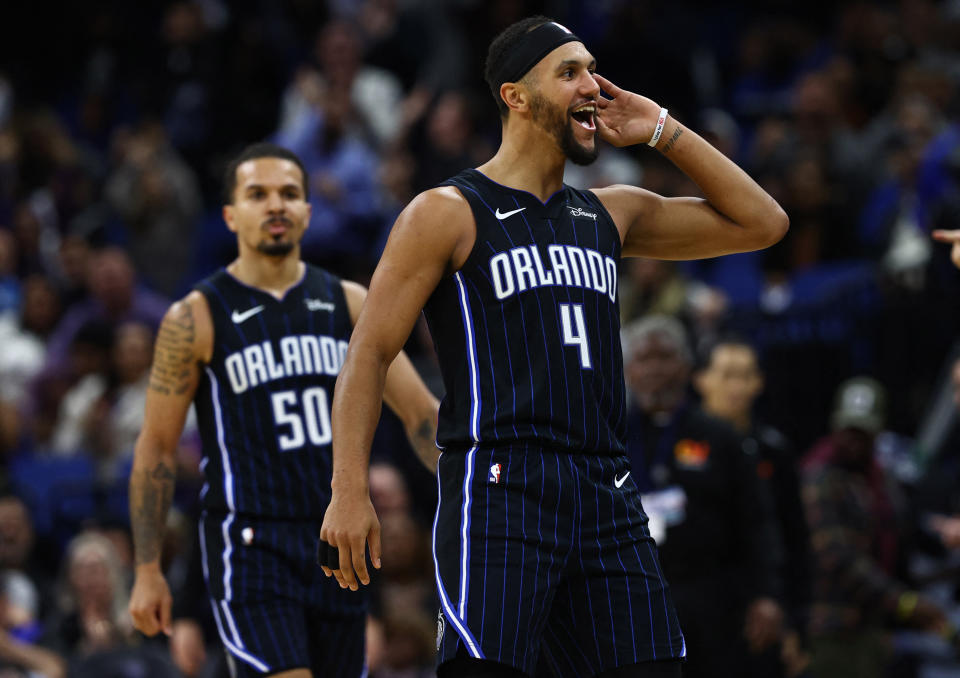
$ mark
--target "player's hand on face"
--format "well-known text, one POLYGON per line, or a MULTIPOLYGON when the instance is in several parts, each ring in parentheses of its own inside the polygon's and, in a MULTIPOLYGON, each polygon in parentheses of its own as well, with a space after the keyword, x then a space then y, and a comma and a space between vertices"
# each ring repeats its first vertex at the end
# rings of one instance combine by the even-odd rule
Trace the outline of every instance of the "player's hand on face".
POLYGON ((375 568, 380 569, 381 546, 380 539, 380 524, 368 492, 358 493, 334 492, 325 514, 319 538, 338 548, 340 568, 333 570, 323 565, 322 570, 326 576, 334 576, 342 588, 349 588, 355 591, 359 588, 357 581, 365 585, 371 583, 366 564, 366 547, 369 547, 371 562, 375 568))
POLYGON ((956 267, 960 269, 960 230, 934 230, 932 234, 933 238, 938 241, 952 244, 951 255, 951 260, 956 267))
POLYGON ((656 127, 660 110, 660 106, 648 98, 622 89, 598 74, 594 74, 595 79, 605 93, 613 98, 607 99, 601 94, 598 98, 598 113, 596 117, 598 130, 601 138, 612 145, 619 147, 637 144, 646 144, 652 137, 656 127))
POLYGON ((170 637, 172 633, 171 613, 172 605, 172 597, 167 583, 158 567, 148 566, 142 566, 138 568, 128 608, 135 628, 148 636, 153 636, 161 631, 170 637))

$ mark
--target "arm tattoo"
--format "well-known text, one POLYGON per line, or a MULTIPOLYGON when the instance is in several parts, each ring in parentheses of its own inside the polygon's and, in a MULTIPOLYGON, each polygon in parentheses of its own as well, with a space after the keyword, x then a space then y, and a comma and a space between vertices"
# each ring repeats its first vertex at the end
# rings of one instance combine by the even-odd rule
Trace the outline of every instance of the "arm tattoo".
POLYGON ((663 147, 662 152, 665 155, 669 153, 673 148, 677 141, 683 133, 683 128, 678 125, 673 134, 663 147))
POLYGON ((159 329, 149 385, 151 389, 165 395, 173 394, 182 395, 191 387, 193 372, 193 346, 196 334, 192 307, 184 302, 177 311, 167 316, 159 329))
POLYGON ((134 541, 135 561, 137 565, 158 560, 161 554, 162 539, 166 518, 172 500, 175 478, 175 471, 163 462, 158 462, 152 470, 135 471, 131 478, 130 499, 130 517, 134 541))
POLYGON ((415 451, 418 457, 426 463, 434 460, 437 453, 436 441, 437 429, 435 422, 429 419, 423 419, 415 430, 410 433, 409 440, 415 451))

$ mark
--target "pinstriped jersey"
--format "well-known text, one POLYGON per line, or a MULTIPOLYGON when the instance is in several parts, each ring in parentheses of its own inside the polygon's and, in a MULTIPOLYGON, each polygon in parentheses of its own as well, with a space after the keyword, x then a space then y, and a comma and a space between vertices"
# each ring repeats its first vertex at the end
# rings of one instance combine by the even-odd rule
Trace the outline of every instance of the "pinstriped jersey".
POLYGON ((211 362, 204 367, 195 402, 203 449, 203 468, 206 480, 202 493, 202 504, 207 511, 271 518, 321 521, 329 499, 332 466, 330 411, 334 386, 346 353, 352 326, 340 279, 318 268, 306 264, 305 276, 279 300, 266 291, 245 285, 223 269, 194 286, 206 297, 213 320, 214 346, 211 362))
POLYGON ((443 447, 465 448, 478 444, 488 446, 527 442, 586 454, 622 454, 625 436, 625 402, 618 303, 617 271, 621 247, 620 236, 610 216, 594 194, 565 185, 544 203, 531 193, 499 185, 475 169, 467 169, 442 184, 456 187, 470 205, 476 224, 476 243, 461 270, 440 282, 424 309, 435 343, 447 393, 440 407, 438 442, 443 447))

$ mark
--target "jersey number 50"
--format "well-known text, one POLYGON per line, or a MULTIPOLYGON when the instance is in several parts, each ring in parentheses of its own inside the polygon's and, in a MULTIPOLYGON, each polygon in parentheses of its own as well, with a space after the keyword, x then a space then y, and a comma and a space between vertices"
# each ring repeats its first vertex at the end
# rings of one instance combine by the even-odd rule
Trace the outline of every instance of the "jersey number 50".
POLYGON ((301 448, 309 437, 310 443, 316 446, 328 444, 332 439, 327 392, 322 387, 312 387, 303 390, 298 400, 298 392, 290 390, 272 393, 272 406, 277 426, 289 426, 288 431, 279 433, 278 442, 281 450, 286 451, 301 448))

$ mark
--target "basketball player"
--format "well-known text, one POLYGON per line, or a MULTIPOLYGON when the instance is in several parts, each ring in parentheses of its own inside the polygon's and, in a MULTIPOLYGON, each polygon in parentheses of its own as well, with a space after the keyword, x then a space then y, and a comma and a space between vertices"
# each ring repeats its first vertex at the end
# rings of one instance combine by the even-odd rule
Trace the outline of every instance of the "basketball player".
POLYGON ((485 74, 501 113, 504 139, 493 159, 417 196, 397 219, 353 334, 332 410, 335 425, 333 491, 320 536, 339 551, 339 568, 325 568, 349 589, 368 582, 365 541, 375 568, 380 554, 378 524, 367 490, 368 456, 387 370, 423 307, 435 341, 447 391, 440 408, 439 503, 434 525, 435 572, 440 604, 439 676, 531 676, 542 651, 554 673, 565 676, 678 676, 685 646, 624 452, 624 380, 619 335, 617 268, 621 255, 682 259, 715 256, 770 246, 784 235, 788 220, 778 204, 738 167, 650 99, 623 90, 594 73, 595 61, 582 42, 565 28, 541 16, 515 23, 491 42, 485 74), (584 192, 562 184, 565 160, 588 164, 597 156, 597 136, 616 146, 649 143, 698 183, 706 199, 666 198, 629 185, 584 192))
MULTIPOLYGON (((301 261, 299 243, 310 219, 306 177, 298 157, 288 150, 265 143, 248 147, 227 169, 223 215, 229 229, 237 234, 239 258, 201 282, 185 298, 170 307, 159 330, 142 433, 137 441, 130 483, 130 507, 136 557, 136 579, 129 607, 136 627, 147 635, 170 631, 171 596, 159 564, 164 524, 173 493, 177 443, 191 402, 195 404, 203 444, 205 477, 200 534, 204 571, 216 622, 234 676, 273 675, 295 678, 338 676, 356 678, 364 672, 365 597, 344 591, 322 576, 314 561, 318 531, 329 496, 331 465, 330 401, 351 332, 366 290, 301 261)), ((419 457, 430 469, 436 466, 435 426, 438 405, 403 353, 391 365, 384 397, 402 419, 419 457)))

